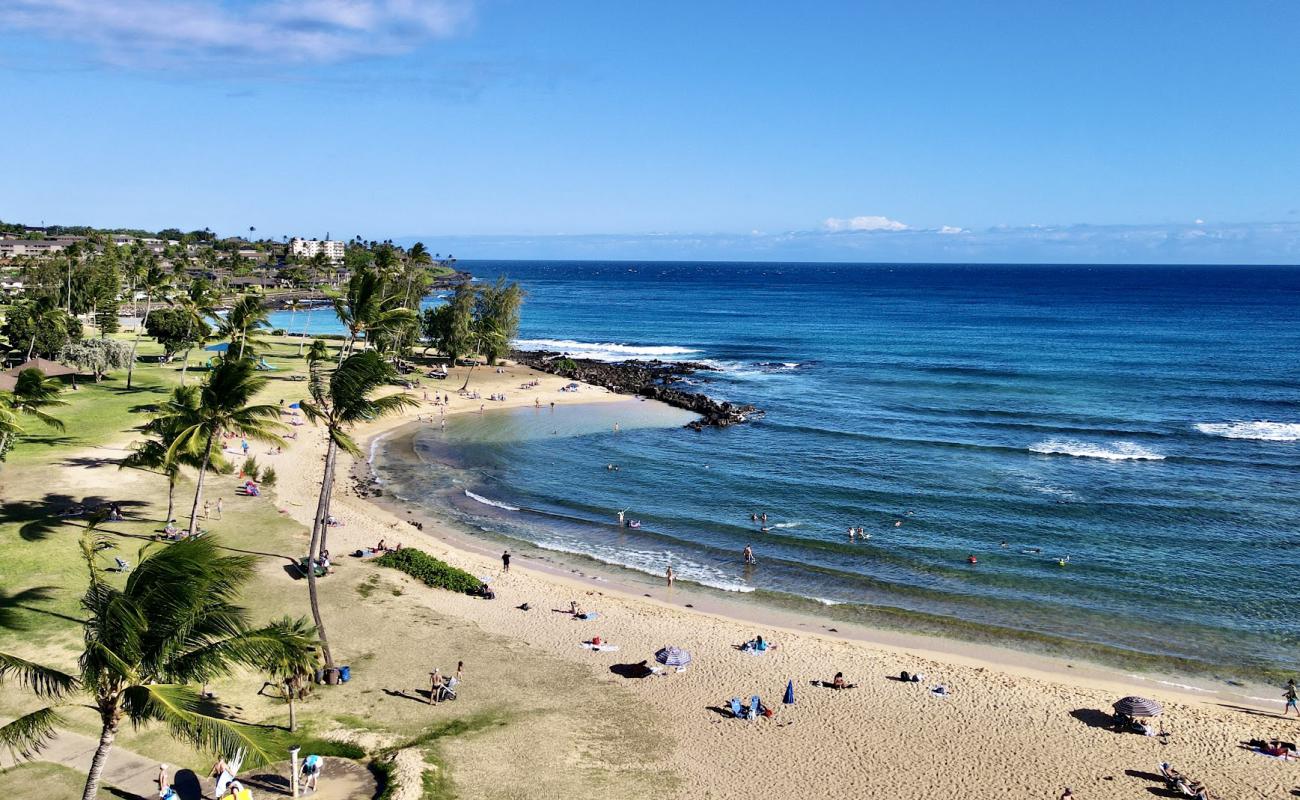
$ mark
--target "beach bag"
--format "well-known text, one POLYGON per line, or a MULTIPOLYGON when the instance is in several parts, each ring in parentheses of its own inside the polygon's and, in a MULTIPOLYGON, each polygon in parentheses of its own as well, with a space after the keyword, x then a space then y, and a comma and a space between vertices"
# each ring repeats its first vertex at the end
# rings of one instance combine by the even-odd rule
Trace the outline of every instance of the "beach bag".
POLYGON ((911 682, 911 677, 908 671, 905 670, 900 673, 900 680, 904 682, 911 682))

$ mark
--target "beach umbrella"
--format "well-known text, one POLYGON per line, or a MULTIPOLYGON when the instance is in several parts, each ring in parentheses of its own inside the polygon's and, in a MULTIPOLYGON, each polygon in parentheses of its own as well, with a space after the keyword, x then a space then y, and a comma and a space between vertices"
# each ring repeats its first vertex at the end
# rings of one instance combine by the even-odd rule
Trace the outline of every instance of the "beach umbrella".
POLYGON ((1134 717, 1154 717, 1160 715, 1162 707, 1157 701, 1135 696, 1130 696, 1121 699, 1112 705, 1116 713, 1134 717))
POLYGON ((227 352, 230 347, 230 343, 220 343, 218 344, 210 345, 204 348, 207 351, 223 353, 227 352))
POLYGON ((655 656, 657 662, 666 666, 681 668, 685 667, 692 661, 692 657, 690 653, 674 646, 668 646, 658 651, 655 656))
POLYGON ((795 700, 793 688, 793 681, 789 680, 787 685, 783 699, 783 704, 794 704, 795 700))

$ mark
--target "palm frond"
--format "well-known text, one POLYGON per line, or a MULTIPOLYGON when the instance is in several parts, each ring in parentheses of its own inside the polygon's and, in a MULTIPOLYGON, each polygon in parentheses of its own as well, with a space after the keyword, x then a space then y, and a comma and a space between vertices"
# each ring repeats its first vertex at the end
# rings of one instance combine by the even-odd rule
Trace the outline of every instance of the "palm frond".
POLYGON ((255 768, 282 758, 281 753, 273 751, 275 744, 273 737, 266 729, 254 727, 231 720, 202 713, 201 699, 195 690, 187 686, 171 684, 151 684, 129 687, 124 694, 124 708, 132 722, 139 725, 151 720, 163 721, 175 735, 186 740, 200 748, 218 754, 231 754, 242 748, 246 750, 244 768, 255 768))
POLYGON ((41 752, 49 743, 56 733, 55 729, 64 722, 53 708, 46 707, 22 716, 0 727, 0 746, 5 747, 16 760, 29 760, 41 752))
POLYGON ((0 683, 11 676, 21 685, 40 697, 49 698, 59 698, 76 689, 79 683, 75 677, 56 669, 23 659, 11 654, 0 652, 0 683))

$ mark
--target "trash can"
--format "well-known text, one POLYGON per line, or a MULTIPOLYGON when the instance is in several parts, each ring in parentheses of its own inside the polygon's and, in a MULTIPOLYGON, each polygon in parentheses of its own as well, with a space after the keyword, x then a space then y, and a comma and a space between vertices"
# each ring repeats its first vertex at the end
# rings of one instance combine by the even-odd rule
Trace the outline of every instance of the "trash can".
POLYGON ((339 668, 339 679, 341 683, 347 683, 350 679, 350 666, 344 665, 339 668))
POLYGON ((330 668, 325 671, 325 683, 328 685, 337 685, 339 682, 339 670, 336 668, 330 668))

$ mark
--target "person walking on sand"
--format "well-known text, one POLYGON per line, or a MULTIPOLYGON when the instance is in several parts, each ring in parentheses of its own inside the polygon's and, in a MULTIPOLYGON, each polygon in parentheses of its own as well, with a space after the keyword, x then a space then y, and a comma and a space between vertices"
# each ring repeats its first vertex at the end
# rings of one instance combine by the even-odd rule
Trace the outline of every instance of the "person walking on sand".
POLYGON ((210 509, 211 505, 209 500, 205 500, 203 505, 202 514, 202 518, 206 520, 210 517, 210 509))
POLYGON ((1297 687, 1294 679, 1289 679, 1287 683, 1284 698, 1286 702, 1283 714, 1285 716, 1290 710, 1295 710, 1298 716, 1300 716, 1300 707, 1297 706, 1297 687))
POLYGON ((674 583, 675 577, 674 572, 671 566, 668 566, 666 570, 666 580, 668 588, 672 588, 674 583))
POLYGON ((222 497, 219 497, 216 502, 215 511, 216 509, 217 520, 221 520, 223 512, 223 505, 224 501, 222 497))
POLYGON ((502 553, 503 572, 508 573, 509 571, 511 555, 508 551, 502 553))
POLYGON ((428 704, 437 704, 438 690, 442 683, 442 677, 439 668, 435 667, 430 674, 431 684, 428 704))

